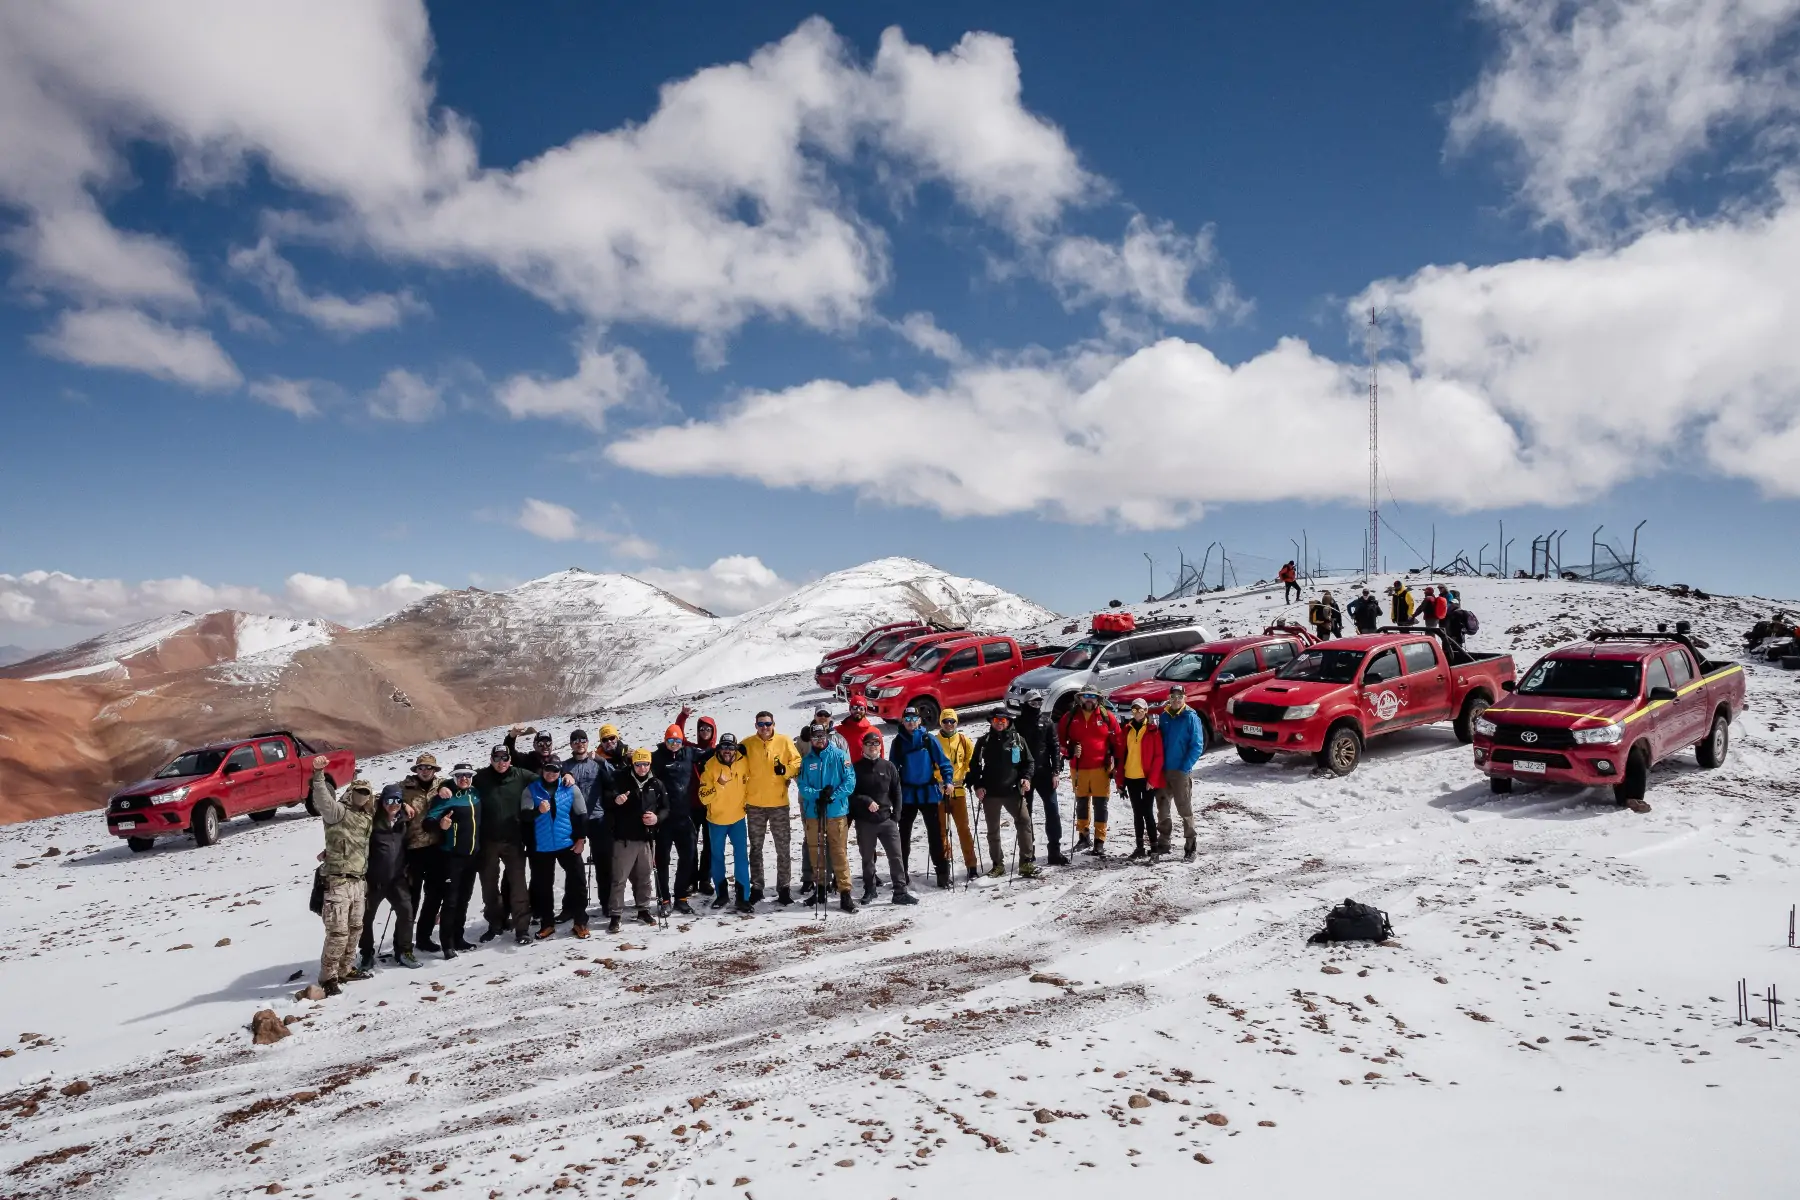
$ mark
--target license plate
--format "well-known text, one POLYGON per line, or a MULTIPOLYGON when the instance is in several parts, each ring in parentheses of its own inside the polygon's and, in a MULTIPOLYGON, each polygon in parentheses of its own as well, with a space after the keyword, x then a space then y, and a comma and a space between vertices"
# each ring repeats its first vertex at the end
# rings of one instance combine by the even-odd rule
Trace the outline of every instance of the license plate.
POLYGON ((1546 763, 1529 760, 1515 760, 1512 765, 1515 771, 1520 773, 1541 774, 1546 771, 1546 763))
POLYGON ((1260 736, 1264 734, 1264 728, 1259 725, 1244 725, 1239 728, 1241 733, 1248 736, 1260 736))
POLYGON ((136 828, 140 823, 139 819, 132 818, 125 818, 117 820, 117 825, 121 828, 136 828))

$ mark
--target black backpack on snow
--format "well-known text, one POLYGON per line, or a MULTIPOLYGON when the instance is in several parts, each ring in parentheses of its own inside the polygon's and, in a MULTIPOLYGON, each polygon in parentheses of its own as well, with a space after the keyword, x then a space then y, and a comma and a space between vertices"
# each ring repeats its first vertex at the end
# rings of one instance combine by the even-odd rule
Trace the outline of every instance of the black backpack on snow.
POLYGON ((1325 927, 1308 940, 1313 943, 1356 941, 1382 942, 1392 936, 1392 928, 1387 913, 1372 906, 1346 899, 1343 903, 1331 910, 1326 919, 1325 927))

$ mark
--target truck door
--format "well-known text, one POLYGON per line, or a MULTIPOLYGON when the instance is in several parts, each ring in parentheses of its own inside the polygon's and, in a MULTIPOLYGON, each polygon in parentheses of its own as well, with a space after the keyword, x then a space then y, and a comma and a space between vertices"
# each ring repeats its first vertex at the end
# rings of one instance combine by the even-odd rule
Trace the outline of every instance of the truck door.
POLYGON ((301 765, 292 755, 289 743, 283 738, 265 740, 258 743, 258 753, 265 776, 262 805, 266 807, 303 799, 310 777, 303 778, 301 765))
POLYGON ((1448 716, 1451 705, 1451 684, 1436 643, 1422 641, 1404 644, 1400 649, 1406 676, 1412 718, 1406 724, 1418 724, 1441 720, 1448 716))
POLYGON ((1673 750, 1699 741, 1705 735, 1710 725, 1707 690, 1704 686, 1687 690, 1697 677, 1686 648, 1675 648, 1664 654, 1663 660, 1670 678, 1670 685, 1678 693, 1678 699, 1667 707, 1673 750))
POLYGON ((260 807, 264 768, 259 765, 253 744, 244 744, 233 749, 221 767, 220 797, 227 817, 236 816, 260 807))
POLYGON ((1644 667, 1644 695, 1647 707, 1655 704, 1654 710, 1648 710, 1643 722, 1651 727, 1646 731, 1651 741, 1653 762, 1671 754, 1681 744, 1678 740, 1680 719, 1677 710, 1680 701, 1658 703, 1649 699, 1653 689, 1673 687, 1663 656, 1659 655, 1648 660, 1644 667))
POLYGON ((1018 653, 1013 642, 1006 639, 997 639, 984 644, 982 648, 982 663, 979 694, 974 699, 980 701, 1003 698, 1007 686, 1016 673, 1015 669, 1018 653))
POLYGON ((1222 663, 1215 674, 1212 697, 1217 703, 1217 711, 1223 711, 1224 700, 1268 678, 1270 672, 1260 671, 1254 649, 1246 649, 1233 654, 1222 663))
POLYGON ((945 706, 953 706, 967 702, 964 697, 973 695, 978 686, 981 667, 978 647, 971 645, 953 653, 942 667, 939 689, 942 702, 945 706))
POLYGON ((1411 722, 1408 698, 1408 683, 1404 675, 1398 650, 1390 648, 1375 654, 1364 669, 1361 690, 1361 708, 1362 718, 1370 732, 1384 732, 1403 727, 1411 722))
POLYGON ((1092 676, 1092 683, 1099 688, 1103 695, 1112 689, 1130 681, 1131 659, 1131 646, 1125 642, 1113 642, 1102 650, 1096 661, 1092 676))

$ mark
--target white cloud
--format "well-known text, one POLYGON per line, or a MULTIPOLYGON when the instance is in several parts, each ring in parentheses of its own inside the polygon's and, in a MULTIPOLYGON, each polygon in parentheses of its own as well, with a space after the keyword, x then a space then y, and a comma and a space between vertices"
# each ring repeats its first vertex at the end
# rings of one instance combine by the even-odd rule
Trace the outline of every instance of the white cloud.
POLYGON ((271 377, 249 384, 247 390, 252 398, 303 419, 320 416, 320 394, 326 392, 335 392, 335 386, 316 380, 297 380, 278 377, 271 377))
POLYGON ((531 374, 514 375, 495 388, 496 401, 514 418, 564 419, 581 424, 598 431, 604 428, 608 411, 629 403, 656 403, 662 399, 661 386, 641 356, 627 347, 605 350, 591 344, 580 349, 577 371, 572 377, 552 378, 531 374))
POLYGON ((784 579, 754 556, 733 555, 719 558, 705 568, 645 568, 634 572, 638 577, 679 597, 719 615, 734 615, 773 601, 794 591, 798 585, 784 579))
POLYGON ((110 224, 92 204, 77 201, 62 209, 43 213, 8 240, 8 244, 27 263, 27 277, 36 284, 57 288, 89 301, 156 302, 184 309, 197 306, 199 299, 184 253, 163 239, 123 231, 110 224))
POLYGON ((591 525, 570 508, 535 498, 527 498, 513 522, 523 530, 545 540, 561 542, 578 540, 606 545, 620 556, 641 559, 655 558, 661 551, 654 543, 632 534, 616 532, 591 525))
POLYGON ((387 372, 378 386, 368 394, 368 411, 378 419, 420 424, 435 417, 442 411, 442 387, 408 370, 397 368, 387 372))
POLYGON ((38 349, 66 360, 90 366, 137 371, 170 381, 205 389, 232 388, 241 383, 241 375, 233 362, 206 330, 176 327, 129 308, 109 307, 63 312, 49 331, 32 338, 38 349))
POLYGON ((1600 238, 1615 217, 1635 215, 1671 171, 1728 135, 1752 132, 1770 138, 1772 120, 1792 133, 1800 99, 1793 40, 1800 0, 1590 0, 1481 0, 1480 9, 1500 37, 1500 54, 1473 89, 1459 101, 1451 124, 1452 146, 1461 150, 1489 133, 1514 144, 1522 161, 1522 196, 1544 219, 1584 239, 1600 238))
POLYGON ((100 628, 116 626, 180 611, 204 612, 224 608, 286 616, 323 617, 342 623, 366 622, 444 589, 438 584, 415 580, 403 574, 375 586, 352 585, 341 579, 298 573, 289 576, 279 598, 254 587, 207 583, 189 576, 137 582, 77 577, 62 572, 32 571, 18 575, 0 574, 0 626, 100 628))
POLYGON ((1165 222, 1152 222, 1141 215, 1133 215, 1118 245, 1085 236, 1059 237, 1046 253, 1044 271, 1069 307, 1097 303, 1127 305, 1169 322, 1209 327, 1222 318, 1232 321, 1247 314, 1249 307, 1222 276, 1215 280, 1207 300, 1196 302, 1189 293, 1197 276, 1213 271, 1218 263, 1210 228, 1190 238, 1165 222))
POLYGON ((302 317, 323 328, 340 333, 353 334, 397 326, 409 315, 429 310, 409 292, 372 293, 353 300, 328 292, 309 292, 301 285, 296 268, 276 250, 271 239, 265 237, 254 247, 239 247, 228 256, 231 268, 255 282, 286 311, 302 317))
POLYGON ((949 363, 954 364, 964 361, 967 355, 960 341, 954 334, 939 327, 931 313, 914 312, 894 324, 895 331, 918 350, 949 363))

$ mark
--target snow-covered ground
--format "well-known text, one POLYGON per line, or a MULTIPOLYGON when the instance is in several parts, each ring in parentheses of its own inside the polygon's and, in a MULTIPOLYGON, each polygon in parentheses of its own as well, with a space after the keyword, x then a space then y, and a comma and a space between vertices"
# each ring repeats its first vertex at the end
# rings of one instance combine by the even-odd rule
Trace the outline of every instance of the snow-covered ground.
MULTIPOLYGON (((505 942, 414 973, 390 969, 323 1005, 293 1001, 293 974, 314 972, 320 927, 305 905, 319 828, 296 811, 263 825, 235 821, 208 851, 179 842, 133 856, 89 813, 0 828, 0 1119, 0 1195, 47 1195, 82 1180, 86 1194, 207 1198, 280 1188, 304 1196, 878 1197, 1013 1194, 1083 1197, 1121 1185, 1149 1193, 1345 1197, 1782 1195, 1791 1184, 1800 1036, 1735 1022, 1734 985, 1800 991, 1800 951, 1787 948, 1789 906, 1800 900, 1800 677, 1755 663, 1729 763, 1704 772, 1687 755, 1653 773, 1650 814, 1629 815, 1600 794, 1547 789, 1494 797, 1446 727, 1390 736, 1348 778, 1317 777, 1303 761, 1257 767, 1214 753, 1197 770, 1200 860, 1152 866, 1086 859, 1035 881, 986 881, 847 916, 774 909, 517 948, 505 942), (1329 905, 1351 895, 1392 913, 1396 944, 1334 949, 1306 945, 1329 905), (254 1048, 243 1026, 263 1006, 296 1020, 286 1041, 254 1048)), ((1531 655, 1593 626, 1688 619, 1727 657, 1764 601, 1698 600, 1585 585, 1459 580, 1483 622, 1479 645, 1531 655)), ((694 705, 742 734, 762 706, 791 734, 820 697, 803 674, 706 693, 694 705)), ((1220 631, 1247 633, 1284 611, 1275 592, 1251 590, 1187 603, 1220 631)), ((635 743, 654 739, 679 703, 607 711, 635 743)), ((492 731, 432 746, 442 761, 482 761, 492 731)), ((365 764, 379 782, 396 776, 410 753, 365 764)), ((589 712, 548 721, 561 742, 589 712)), ((1115 851, 1130 817, 1114 812, 1115 851)))

